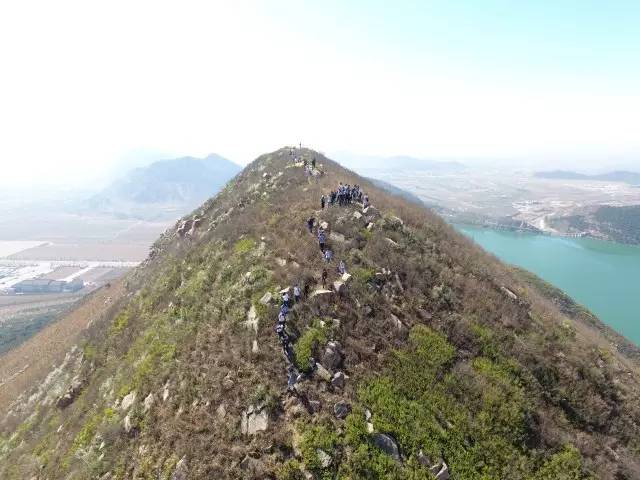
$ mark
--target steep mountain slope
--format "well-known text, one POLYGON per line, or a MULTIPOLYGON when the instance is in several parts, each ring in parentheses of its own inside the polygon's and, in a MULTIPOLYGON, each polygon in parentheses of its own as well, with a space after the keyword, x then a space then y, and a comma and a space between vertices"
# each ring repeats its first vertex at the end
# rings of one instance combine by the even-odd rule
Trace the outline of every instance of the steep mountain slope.
POLYGON ((228 184, 223 191, 158 239, 148 260, 128 277, 126 290, 92 326, 85 342, 34 390, 20 398, 3 421, 0 440, 0 479, 255 478, 442 479, 640 479, 640 377, 637 362, 624 356, 586 322, 566 317, 529 282, 470 243, 427 210, 384 192, 314 151, 303 149, 297 156, 318 161, 318 170, 310 177, 300 165, 292 165, 289 148, 259 157, 228 184), (287 394, 287 365, 274 330, 283 287, 299 284, 306 292, 286 318, 297 367, 304 373, 296 384, 297 395, 287 394), (360 184, 374 205, 365 211, 356 203, 319 210, 319 197, 340 183, 360 184), (328 224, 328 241, 335 259, 327 265, 321 257, 316 237, 305 228, 309 216, 328 224), (336 262, 344 258, 350 277, 337 277, 336 262), (320 286, 323 267, 328 270, 328 291, 320 286))
POLYGON ((92 210, 123 215, 142 216, 149 214, 158 216, 157 210, 164 208, 175 218, 175 212, 186 212, 194 208, 219 191, 242 168, 234 163, 216 154, 212 154, 204 158, 185 157, 154 162, 149 166, 135 169, 116 181, 100 193, 90 199, 89 206, 92 210))

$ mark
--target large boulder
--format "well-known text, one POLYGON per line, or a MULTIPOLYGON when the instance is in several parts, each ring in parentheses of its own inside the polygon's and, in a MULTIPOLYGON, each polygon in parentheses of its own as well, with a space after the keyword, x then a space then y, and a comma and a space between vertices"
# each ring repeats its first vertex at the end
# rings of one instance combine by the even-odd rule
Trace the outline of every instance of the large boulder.
POLYGON ((269 421, 269 417, 264 405, 262 404, 257 406, 252 406, 242 413, 241 426, 242 433, 246 435, 254 435, 261 431, 265 431, 268 427, 269 421))
POLYGON ((260 299, 259 302, 263 305, 267 305, 272 302, 273 296, 270 292, 266 292, 260 299))
POLYGON ((123 398, 120 406, 121 410, 126 411, 135 403, 136 397, 136 391, 132 391, 123 398))
POLYGON ((393 458, 398 461, 402 460, 401 459, 399 449, 397 444, 395 440, 389 435, 381 433, 377 433, 373 435, 373 441, 376 446, 385 453, 393 458))
POLYGON ((340 345, 336 342, 332 342, 334 341, 328 343, 324 351, 322 358, 322 363, 330 370, 334 370, 338 369, 341 365, 343 361, 343 356, 340 345))

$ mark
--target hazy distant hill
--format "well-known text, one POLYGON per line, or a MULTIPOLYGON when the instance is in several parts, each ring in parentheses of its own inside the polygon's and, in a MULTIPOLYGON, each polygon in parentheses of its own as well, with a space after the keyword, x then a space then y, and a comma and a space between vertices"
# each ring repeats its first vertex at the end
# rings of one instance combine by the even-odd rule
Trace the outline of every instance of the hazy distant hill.
POLYGON ((146 167, 136 168, 90 199, 89 208, 104 212, 110 212, 118 215, 131 216, 141 216, 145 218, 162 216, 169 213, 173 216, 178 216, 192 209, 217 192, 234 176, 241 170, 240 166, 216 154, 212 154, 204 158, 187 157, 158 161, 146 167))
POLYGON ((571 171, 555 170, 553 171, 545 171, 537 172, 533 175, 538 178, 574 180, 586 180, 605 181, 622 182, 635 185, 640 183, 640 173, 625 171, 614 171, 601 174, 589 175, 571 171))

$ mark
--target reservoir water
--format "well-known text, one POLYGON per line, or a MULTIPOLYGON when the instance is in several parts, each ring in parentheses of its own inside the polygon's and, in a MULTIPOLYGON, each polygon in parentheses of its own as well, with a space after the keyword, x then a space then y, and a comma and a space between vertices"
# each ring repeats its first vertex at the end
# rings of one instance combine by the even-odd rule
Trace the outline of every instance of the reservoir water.
POLYGON ((525 268, 563 290, 575 300, 589 309, 603 321, 637 345, 640 345, 640 247, 624 245, 590 239, 556 237, 494 230, 460 225, 456 225, 457 229, 470 237, 478 244, 505 262, 525 268))

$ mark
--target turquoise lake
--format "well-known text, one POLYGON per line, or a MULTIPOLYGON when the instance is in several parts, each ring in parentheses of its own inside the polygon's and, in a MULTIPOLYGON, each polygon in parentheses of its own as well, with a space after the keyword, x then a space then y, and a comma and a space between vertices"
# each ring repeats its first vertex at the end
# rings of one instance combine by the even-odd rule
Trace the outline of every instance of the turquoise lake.
POLYGON ((563 290, 578 302, 588 308, 603 321, 635 343, 640 346, 640 247, 624 245, 590 239, 557 237, 501 231, 460 225, 455 225, 457 229, 473 239, 478 244, 505 262, 525 268, 563 290))

